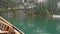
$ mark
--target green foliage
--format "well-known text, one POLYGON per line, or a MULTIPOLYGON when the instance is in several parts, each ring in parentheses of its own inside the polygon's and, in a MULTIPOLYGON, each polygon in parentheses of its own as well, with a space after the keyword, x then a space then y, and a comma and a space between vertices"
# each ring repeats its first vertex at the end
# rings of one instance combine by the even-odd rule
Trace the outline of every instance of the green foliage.
POLYGON ((48 4, 48 10, 50 13, 51 14, 55 12, 56 12, 57 6, 57 0, 48 0, 47 6, 48 4))
POLYGON ((0 0, 0 4, 1 6, 0 7, 2 8, 13 7, 15 6, 15 3, 14 3, 9 0, 0 0))
POLYGON ((35 12, 33 13, 37 14, 41 14, 41 15, 45 14, 46 16, 47 12, 47 7, 46 3, 39 3, 35 9, 34 10, 35 12))
MULTIPOLYGON (((56 12, 56 9, 57 9, 57 0, 47 0, 47 2, 40 2, 40 3, 35 3, 32 1, 37 6, 33 8, 28 8, 27 10, 26 6, 24 6, 24 3, 21 2, 22 0, 20 1, 20 3, 15 4, 14 2, 11 2, 10 0, 0 0, 1 3, 3 4, 1 6, 3 8, 5 7, 6 8, 10 7, 11 8, 15 7, 16 5, 23 5, 24 7, 23 11, 24 13, 28 14, 29 12, 31 14, 33 13, 37 15, 47 15, 47 14, 54 14, 56 12)), ((0 9, 0 13, 2 11, 2 9, 0 9)), ((4 11, 5 9, 3 9, 4 11)), ((60 11, 60 10, 57 10, 60 11)), ((19 7, 17 6, 17 7, 19 7)), ((16 10, 16 9, 14 11, 16 10)), ((30 2, 31 3, 31 2, 30 2)), ((7 10, 7 9, 6 10, 7 10)), ((17 9, 18 10, 18 9, 17 9)), ((12 11, 11 11, 12 12, 12 11)))

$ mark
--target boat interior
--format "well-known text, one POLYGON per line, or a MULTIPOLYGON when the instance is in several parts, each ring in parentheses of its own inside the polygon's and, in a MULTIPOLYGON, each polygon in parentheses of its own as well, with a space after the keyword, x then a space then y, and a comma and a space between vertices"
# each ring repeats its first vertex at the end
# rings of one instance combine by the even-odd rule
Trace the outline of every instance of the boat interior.
POLYGON ((0 19, 0 34, 25 34, 22 32, 17 31, 17 29, 15 29, 11 26, 13 25, 11 24, 3 18, 1 16, 0 19))

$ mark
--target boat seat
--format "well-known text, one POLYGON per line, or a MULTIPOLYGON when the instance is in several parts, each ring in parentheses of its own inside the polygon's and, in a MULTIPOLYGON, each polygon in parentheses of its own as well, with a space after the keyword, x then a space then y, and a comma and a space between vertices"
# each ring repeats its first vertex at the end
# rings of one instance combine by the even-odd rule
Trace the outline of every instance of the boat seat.
POLYGON ((0 30, 4 29, 3 28, 3 25, 1 21, 0 22, 0 30))
POLYGON ((7 31, 9 30, 9 26, 6 26, 4 30, 7 31))
POLYGON ((4 30, 6 26, 7 25, 4 25, 3 22, 1 26, 2 30, 4 30))
POLYGON ((9 28, 8 33, 9 34, 15 34, 14 29, 13 28, 9 28))
POLYGON ((7 31, 8 31, 9 27, 9 26, 6 25, 1 22, 3 21, 0 21, 0 30, 7 31))
POLYGON ((0 21, 0 30, 2 30, 1 25, 2 23, 0 21))
POLYGON ((0 34, 8 34, 8 31, 1 31, 0 34))

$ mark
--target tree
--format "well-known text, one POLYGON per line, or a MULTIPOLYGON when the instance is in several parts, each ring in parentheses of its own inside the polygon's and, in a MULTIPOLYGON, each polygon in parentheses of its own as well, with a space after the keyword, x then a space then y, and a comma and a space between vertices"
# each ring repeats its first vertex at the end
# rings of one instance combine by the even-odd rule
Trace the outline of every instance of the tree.
POLYGON ((47 2, 41 2, 35 5, 37 6, 35 9, 35 14, 42 15, 46 15, 47 13, 47 2))
POLYGON ((4 8, 13 7, 15 6, 15 3, 14 3, 9 0, 0 0, 0 8, 4 8))
POLYGON ((48 7, 49 8, 47 8, 50 13, 51 14, 55 14, 57 7, 57 0, 48 0, 48 4, 47 2, 48 7))
POLYGON ((4 12, 8 12, 8 9, 6 8, 11 7, 9 8, 15 7, 15 3, 10 1, 11 0, 0 0, 0 14, 1 16, 4 12))

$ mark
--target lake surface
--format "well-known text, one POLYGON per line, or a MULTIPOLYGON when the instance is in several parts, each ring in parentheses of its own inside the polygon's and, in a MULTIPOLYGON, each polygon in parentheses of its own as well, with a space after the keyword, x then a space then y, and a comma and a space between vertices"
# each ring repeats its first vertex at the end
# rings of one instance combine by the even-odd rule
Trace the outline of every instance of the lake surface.
POLYGON ((29 16, 31 17, 26 16, 22 17, 18 17, 8 18, 9 19, 5 18, 15 26, 21 30, 26 34, 60 34, 60 18, 54 18, 50 17, 52 18, 47 17, 43 17, 37 16, 33 17, 29 16))

